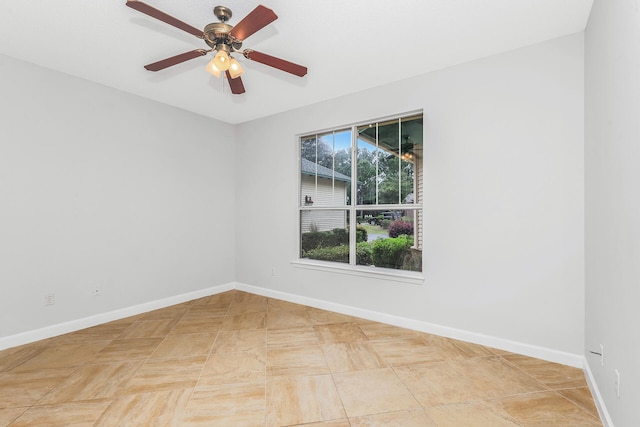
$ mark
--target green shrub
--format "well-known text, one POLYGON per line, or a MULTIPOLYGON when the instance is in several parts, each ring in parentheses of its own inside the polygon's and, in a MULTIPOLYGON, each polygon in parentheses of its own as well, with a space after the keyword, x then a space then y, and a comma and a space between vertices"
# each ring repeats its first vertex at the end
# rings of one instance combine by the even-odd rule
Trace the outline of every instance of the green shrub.
MULTIPOLYGON (((349 245, 341 245, 339 246, 320 248, 310 250, 306 253, 306 257, 319 260, 345 263, 349 262, 349 245)), ((361 242, 356 245, 356 257, 358 265, 372 265, 371 248, 369 242, 361 242)))
POLYGON ((386 230, 387 229, 388 229, 392 221, 388 219, 384 219, 379 222, 381 227, 382 228, 386 230))
POLYGON ((368 235, 367 231, 364 227, 360 226, 356 226, 356 243, 361 242, 367 242, 368 240, 368 235))
POLYGON ((357 243, 356 248, 357 265, 373 265, 372 257, 372 253, 371 244, 366 241, 357 243))
POLYGON ((406 235, 402 235, 395 238, 379 239, 374 241, 371 249, 372 261, 375 266, 398 269, 402 267, 405 253, 413 244, 413 238, 406 235))
POLYGON ((329 231, 315 231, 304 233, 302 235, 301 243, 303 256, 310 250, 322 247, 330 247, 348 244, 349 239, 348 230, 341 228, 336 228, 329 231))
POLYGON ((314 249, 309 250, 306 254, 306 257, 319 260, 345 263, 349 262, 349 245, 340 245, 342 246, 326 247, 321 247, 314 249))
MULTIPOLYGON (((326 248, 340 246, 349 244, 349 234, 347 229, 340 228, 336 228, 329 231, 313 231, 302 234, 302 252, 304 256, 309 251, 320 248, 326 248)), ((367 242, 368 238, 368 234, 365 228, 357 225, 356 230, 356 242, 367 242)))

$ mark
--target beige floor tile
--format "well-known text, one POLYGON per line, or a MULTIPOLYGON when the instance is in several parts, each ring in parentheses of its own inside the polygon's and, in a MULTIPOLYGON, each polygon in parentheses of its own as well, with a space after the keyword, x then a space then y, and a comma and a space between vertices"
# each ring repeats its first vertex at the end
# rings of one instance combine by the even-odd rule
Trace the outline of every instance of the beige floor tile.
POLYGON ((224 317, 216 317, 202 316, 190 317, 187 315, 180 320, 178 322, 170 332, 171 335, 178 334, 206 333, 215 334, 221 329, 224 317))
POLYGON ((105 364, 91 364, 85 365, 79 368, 37 403, 40 404, 53 404, 65 402, 84 400, 91 400, 103 398, 110 398, 116 396, 124 385, 134 374, 138 368, 142 365, 142 361, 136 361, 132 362, 117 362, 105 364))
POLYGON ((36 406, 30 408, 15 421, 11 425, 11 427, 24 427, 45 426, 49 427, 84 426, 94 426, 95 422, 104 412, 111 403, 111 401, 101 400, 103 401, 73 402, 54 405, 36 406))
POLYGON ((435 422, 438 427, 459 427, 463 426, 484 427, 517 427, 521 425, 498 405, 493 404, 490 402, 476 401, 474 402, 460 403, 429 408, 426 409, 427 415, 435 422))
POLYGON ((390 364, 394 366, 399 366, 417 363, 423 363, 427 361, 438 361, 443 360, 439 352, 429 345, 422 338, 402 338, 394 340, 377 341, 372 343, 377 352, 390 364))
POLYGON ((236 291, 234 295, 231 303, 234 304, 260 305, 267 305, 270 298, 263 296, 246 292, 236 291))
POLYGON ((96 354, 108 344, 108 340, 83 344, 69 344, 53 345, 46 348, 41 352, 24 363, 12 370, 18 372, 33 370, 75 367, 95 361, 96 354))
POLYGON ((266 325, 269 330, 280 329, 285 329, 315 325, 315 322, 310 317, 308 312, 304 310, 288 311, 281 310, 277 311, 269 311, 267 315, 267 321, 266 325))
POLYGON ((92 327, 71 333, 61 337, 60 342, 65 344, 80 343, 85 343, 93 341, 111 341, 117 338, 129 327, 131 323, 125 322, 121 322, 119 323, 109 323, 92 327))
POLYGON ((19 407, 21 408, 0 409, 0 426, 8 426, 11 422, 15 420, 21 415, 29 408, 26 407, 19 407))
POLYGON ((554 392, 543 392, 501 399, 500 402, 504 410, 516 419, 523 425, 529 427, 558 426, 580 426, 584 427, 597 426, 602 426, 601 422, 590 414, 587 410, 581 408, 566 399, 558 399, 558 394, 554 392))
POLYGON ((289 375, 311 375, 328 374, 330 371, 320 346, 306 346, 304 347, 294 347, 270 349, 267 353, 267 377, 289 375))
POLYGON ((184 412, 184 416, 180 425, 225 426, 239 426, 243 425, 252 426, 264 425, 265 413, 265 382, 235 384, 206 387, 197 387, 194 392, 184 412), (251 425, 251 421, 259 423, 251 425))
POLYGON ((267 329, 267 346, 269 349, 316 345, 320 343, 319 338, 314 327, 310 326, 304 326, 286 329, 267 329))
POLYGON ((268 301, 269 312, 278 311, 294 311, 307 310, 308 308, 307 306, 273 298, 269 298, 268 301))
POLYGON ((445 361, 436 361, 427 363, 407 365, 394 368, 398 376, 408 388, 419 403, 424 407, 440 406, 440 405, 464 402, 484 398, 484 389, 477 387, 473 379, 462 373, 455 370, 445 361))
POLYGON ((10 370, 22 364, 43 351, 46 347, 38 343, 33 343, 1 351, 0 352, 0 373, 10 370))
POLYGON ((131 360, 143 360, 150 357, 163 340, 163 337, 156 337, 154 338, 144 338, 121 340, 116 340, 111 342, 98 352, 95 358, 95 362, 102 363, 110 361, 131 360))
POLYGON ((195 386, 206 361, 207 356, 197 356, 195 357, 172 359, 162 359, 150 360, 146 362, 137 370, 135 374, 123 388, 123 393, 140 393, 163 390, 188 388, 195 386))
POLYGON ((351 425, 348 419, 340 419, 338 420, 334 420, 317 422, 301 424, 294 425, 289 427, 350 427, 351 425))
POLYGON ((265 328, 266 322, 266 312, 252 312, 248 313, 230 315, 225 318, 221 329, 226 331, 233 330, 261 329, 265 328))
POLYGON ((172 358, 193 356, 200 355, 208 355, 216 338, 216 334, 201 333, 199 334, 191 334, 169 335, 164 340, 157 348, 151 357, 152 359, 165 358, 172 358))
POLYGON ((489 347, 485 347, 488 349, 494 354, 499 355, 506 355, 513 354, 512 352, 505 350, 489 347))
POLYGON ((581 388, 558 390, 557 392, 564 397, 568 399, 574 403, 582 408, 587 410, 593 417, 600 418, 593 398, 591 392, 588 387, 583 387, 581 388))
POLYGON ((351 316, 311 307, 308 307, 307 309, 309 316, 315 324, 320 325, 324 324, 345 323, 357 323, 355 318, 351 316))
POLYGON ((350 372, 333 375, 338 392, 342 400, 346 412, 349 418, 386 412, 415 409, 421 407, 392 369, 386 368, 375 370, 350 372))
POLYGON ((511 353, 239 291, 229 291, 10 349, 0 351, 0 425, 59 426, 75 425, 122 426, 297 426, 301 427, 422 426, 557 426, 600 425, 595 406, 581 371, 511 353))
POLYGON ((36 403, 51 390, 60 384, 73 373, 74 368, 62 368, 60 369, 46 369, 29 372, 8 372, 0 374, 0 409, 12 408, 32 405, 36 403))
POLYGON ((580 369, 525 356, 512 354, 502 357, 535 378, 542 383, 553 389, 558 389, 582 387, 587 386, 583 371, 580 369))
POLYGON ((488 399, 547 390, 547 388, 531 377, 498 356, 494 356, 486 358, 480 358, 449 360, 449 364, 455 371, 469 378, 477 389, 483 390, 484 397, 488 399))
POLYGON ((447 338, 447 341, 451 342, 457 349, 457 353, 462 357, 466 358, 479 357, 485 357, 493 355, 493 351, 489 348, 481 345, 475 344, 453 339, 447 338))
POLYGON ((179 426, 180 419, 192 393, 192 388, 127 395, 119 398, 100 416, 95 425, 97 427, 161 426, 179 426))
POLYGON ((350 420, 350 427, 385 427, 389 426, 408 427, 437 427, 436 423, 428 417, 424 410, 418 410, 391 412, 360 417, 352 418, 350 420))
POLYGON ((191 306, 189 310, 182 318, 183 319, 187 318, 208 317, 225 317, 229 309, 229 304, 220 304, 195 304, 191 306))
POLYGON ((219 353, 250 352, 258 352, 264 354, 266 351, 266 330, 251 330, 226 331, 222 330, 219 332, 213 347, 212 352, 219 353))
POLYGON ((215 305, 224 306, 228 307, 233 299, 236 291, 229 291, 202 298, 193 301, 193 305, 215 305))
POLYGON ((175 325, 178 320, 171 318, 167 319, 141 320, 137 321, 132 324, 120 335, 118 339, 135 339, 142 338, 163 337, 167 335, 175 325))
POLYGON ((225 413, 206 414, 202 415, 196 414, 191 414, 187 417, 183 418, 178 425, 181 427, 203 427, 222 426, 245 427, 261 427, 265 425, 265 411, 263 410, 255 411, 251 411, 233 414, 225 413))
POLYGON ((426 335, 425 341, 439 353, 443 359, 464 359, 478 357, 488 357, 495 354, 488 348, 477 344, 463 342, 458 340, 443 337, 439 337, 432 335, 426 335))
POLYGON ((360 327, 370 341, 382 341, 392 339, 407 338, 409 339, 421 336, 418 332, 408 329, 380 323, 376 322, 366 322, 358 324, 360 327))
POLYGON ((384 368, 388 366, 384 359, 379 355, 371 343, 364 341, 359 342, 322 345, 322 350, 330 370, 334 373, 384 368))
POLYGON ((216 353, 211 355, 208 359, 205 365, 198 382, 198 387, 240 383, 264 381, 266 369, 266 361, 264 355, 258 353, 240 352, 234 353, 216 353))
POLYGON ((330 375, 320 375, 316 376, 290 377, 277 377, 267 381, 267 405, 266 426, 285 426, 340 419, 345 418, 345 413, 333 381, 330 375))
POLYGON ((191 304, 180 304, 171 306, 149 312, 144 314, 140 319, 144 320, 171 319, 180 318, 190 309, 191 304))
POLYGON ((268 310, 268 305, 266 301, 246 302, 240 302, 233 300, 229 307, 228 314, 231 315, 250 313, 256 312, 257 313, 266 313, 268 310))
POLYGON ((351 322, 347 322, 343 323, 336 323, 320 325, 315 326, 319 339, 322 344, 330 344, 361 341, 367 341, 368 339, 364 333, 363 333, 358 324, 351 322))

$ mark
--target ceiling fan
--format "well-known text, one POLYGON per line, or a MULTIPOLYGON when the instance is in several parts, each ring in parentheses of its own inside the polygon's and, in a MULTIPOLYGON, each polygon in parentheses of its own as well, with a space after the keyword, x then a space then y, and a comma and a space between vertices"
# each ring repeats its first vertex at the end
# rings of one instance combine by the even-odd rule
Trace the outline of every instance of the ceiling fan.
POLYGON ((214 57, 209 63, 205 69, 218 78, 224 72, 233 94, 241 94, 246 92, 240 75, 244 72, 240 64, 231 54, 238 53, 249 59, 301 77, 307 74, 307 68, 303 66, 260 52, 250 49, 241 50, 243 41, 256 32, 277 19, 277 15, 269 8, 259 5, 237 24, 233 26, 226 23, 232 16, 232 12, 229 8, 222 6, 216 6, 213 11, 220 22, 207 24, 204 30, 200 30, 140 1, 134 0, 128 0, 125 5, 191 34, 205 41, 211 49, 198 49, 167 58, 144 66, 148 71, 158 71, 177 64, 205 55, 210 52, 216 52, 214 57))

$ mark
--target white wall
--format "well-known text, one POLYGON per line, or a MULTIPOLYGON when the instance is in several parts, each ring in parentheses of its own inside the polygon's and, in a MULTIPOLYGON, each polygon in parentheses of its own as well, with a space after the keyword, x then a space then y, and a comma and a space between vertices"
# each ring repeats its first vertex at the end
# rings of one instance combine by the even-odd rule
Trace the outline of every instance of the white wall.
POLYGON ((233 281, 234 277, 234 217, 229 207, 234 204, 235 192, 228 179, 233 174, 235 129, 231 126, 0 55, 0 280, 0 338, 233 281), (44 294, 55 293, 55 306, 43 306, 44 294), (101 286, 102 297, 91 297, 94 286, 101 286))
POLYGON ((577 34, 266 118, 238 126, 237 159, 242 159, 237 170, 237 282, 408 318, 577 355, 583 354, 584 309, 583 136, 583 34, 577 34), (416 285, 299 268, 289 263, 297 257, 297 142, 294 135, 405 112, 423 108, 425 128, 424 285, 416 285))
POLYGON ((599 351, 599 345, 604 344, 604 368, 597 356, 588 356, 589 367, 615 426, 640 426, 640 310, 640 81, 640 2, 636 0, 595 0, 585 37, 585 83, 586 249, 586 354, 590 350, 599 351), (621 373, 620 398, 616 396, 614 384, 615 368, 621 373))

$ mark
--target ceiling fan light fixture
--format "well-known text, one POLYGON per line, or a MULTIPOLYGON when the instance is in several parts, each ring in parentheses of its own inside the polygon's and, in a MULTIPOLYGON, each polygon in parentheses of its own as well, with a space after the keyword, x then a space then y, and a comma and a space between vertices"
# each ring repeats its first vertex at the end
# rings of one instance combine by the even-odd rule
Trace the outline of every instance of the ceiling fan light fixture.
POLYGON ((231 59, 228 53, 224 50, 218 50, 216 54, 213 59, 213 62, 217 69, 221 71, 225 71, 229 70, 231 59))
POLYGON ((229 73, 232 79, 234 79, 240 76, 244 73, 244 70, 240 64, 235 58, 231 58, 229 62, 229 73))
POLYGON ((215 58, 211 60, 206 67, 206 71, 210 73, 215 76, 215 77, 220 78, 221 74, 221 70, 217 68, 214 62, 215 58))

